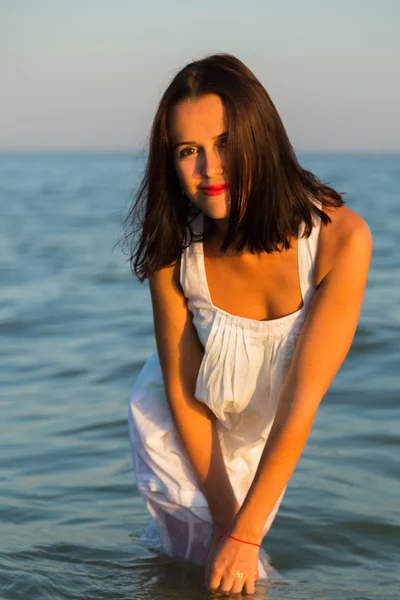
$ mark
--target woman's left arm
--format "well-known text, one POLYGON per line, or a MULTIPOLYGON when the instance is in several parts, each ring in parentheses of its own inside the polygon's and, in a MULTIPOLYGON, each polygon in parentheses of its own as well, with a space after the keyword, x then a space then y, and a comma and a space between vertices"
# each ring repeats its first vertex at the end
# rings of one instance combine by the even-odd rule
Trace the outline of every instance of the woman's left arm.
MULTIPOLYGON (((293 473, 308 438, 317 409, 349 350, 355 333, 364 295, 372 249, 372 238, 367 223, 350 210, 352 215, 340 237, 340 242, 335 247, 335 254, 331 269, 325 276, 315 292, 305 321, 298 339, 290 367, 281 392, 276 415, 252 485, 229 533, 233 536, 245 541, 260 543, 265 523, 293 473)), ((208 574, 209 587, 216 588, 223 580, 228 589, 227 574, 239 571, 238 565, 248 560, 253 564, 254 547, 225 538, 208 574)), ((251 580, 254 575, 254 565, 249 567, 251 580)), ((247 592, 254 586, 249 580, 247 592)))

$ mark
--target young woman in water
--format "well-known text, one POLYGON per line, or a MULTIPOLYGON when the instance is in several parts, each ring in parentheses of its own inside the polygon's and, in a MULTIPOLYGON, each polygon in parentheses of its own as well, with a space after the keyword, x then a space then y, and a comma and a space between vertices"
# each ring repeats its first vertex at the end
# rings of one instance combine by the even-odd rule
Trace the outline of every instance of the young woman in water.
POLYGON ((148 359, 135 384, 130 401, 129 430, 137 485, 145 500, 165 552, 205 566, 206 586, 212 590, 253 593, 256 579, 268 576, 269 565, 260 545, 276 515, 286 487, 307 441, 318 406, 349 350, 359 318, 371 254, 371 232, 362 218, 343 204, 342 196, 299 165, 276 109, 263 86, 245 65, 231 55, 219 54, 189 64, 176 75, 162 97, 153 124, 146 172, 127 221, 135 243, 131 249, 132 268, 141 281, 149 279, 157 352, 148 359))

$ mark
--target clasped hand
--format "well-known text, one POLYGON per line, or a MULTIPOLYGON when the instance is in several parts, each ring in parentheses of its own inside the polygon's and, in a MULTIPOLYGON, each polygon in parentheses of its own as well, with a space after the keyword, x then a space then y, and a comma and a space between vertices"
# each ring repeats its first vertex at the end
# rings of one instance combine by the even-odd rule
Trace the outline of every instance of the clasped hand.
POLYGON ((240 593, 244 590, 247 594, 253 594, 255 590, 255 582, 258 577, 258 560, 259 548, 254 545, 247 544, 237 541, 225 536, 221 538, 221 535, 217 530, 214 534, 213 543, 210 552, 206 568, 206 586, 209 590, 227 593, 240 593))

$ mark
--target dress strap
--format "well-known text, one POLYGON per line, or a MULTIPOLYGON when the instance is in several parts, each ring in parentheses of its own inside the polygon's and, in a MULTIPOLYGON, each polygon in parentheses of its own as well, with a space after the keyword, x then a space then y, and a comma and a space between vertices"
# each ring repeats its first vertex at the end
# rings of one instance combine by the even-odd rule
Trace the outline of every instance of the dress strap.
MULTIPOLYGON (((185 296, 189 301, 194 298, 196 299, 196 304, 200 303, 206 306, 210 306, 208 295, 207 287, 204 280, 204 268, 201 262, 203 256, 201 246, 202 242, 193 242, 184 250, 181 257, 180 276, 180 282, 185 296)), ((203 212, 196 216, 191 225, 192 231, 196 234, 202 233, 203 229, 203 212)), ((190 233, 187 229, 187 233, 186 244, 190 239, 190 233)))
MULTIPOLYGON (((318 242, 321 223, 321 220, 318 214, 314 213, 313 217, 314 223, 311 234, 307 239, 302 237, 306 225, 302 222, 299 229, 298 250, 298 267, 300 284, 304 305, 308 306, 316 289, 314 282, 314 271, 315 263, 318 247, 318 242)), ((321 203, 314 201, 318 208, 322 208, 321 203)))
MULTIPOLYGON (((180 269, 180 281, 185 297, 189 299, 196 298, 196 303, 200 302, 205 307, 211 307, 208 290, 204 276, 204 265, 200 262, 204 260, 201 244, 203 242, 192 242, 182 253, 180 269)), ((303 300, 305 306, 309 304, 315 291, 314 278, 314 269, 318 246, 319 233, 321 222, 320 218, 315 212, 313 216, 314 224, 311 234, 308 238, 303 238, 304 228, 304 223, 302 222, 299 227, 298 242, 298 268, 301 292, 303 300)), ((203 215, 201 212, 192 223, 192 230, 196 233, 201 233, 203 225, 203 215)), ((320 207, 323 206, 318 202, 314 202, 320 207)))

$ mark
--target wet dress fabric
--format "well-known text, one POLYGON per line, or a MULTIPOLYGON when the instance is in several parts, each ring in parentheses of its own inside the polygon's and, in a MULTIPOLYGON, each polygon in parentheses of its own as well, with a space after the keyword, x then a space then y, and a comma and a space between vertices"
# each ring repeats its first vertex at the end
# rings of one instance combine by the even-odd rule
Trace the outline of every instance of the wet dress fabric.
MULTIPOLYGON (((197 379, 195 394, 197 400, 204 403, 217 417, 217 430, 226 469, 238 502, 242 504, 256 472, 263 449, 273 423, 280 394, 302 326, 315 290, 313 276, 321 219, 315 214, 313 229, 310 238, 302 238, 304 223, 300 224, 298 232, 298 271, 303 304, 296 312, 274 320, 260 321, 232 315, 213 305, 207 283, 202 242, 193 242, 183 252, 181 263, 181 283, 198 336, 205 350, 197 379)), ((167 553, 201 565, 206 563, 212 535, 212 520, 206 499, 198 486, 191 466, 182 449, 175 431, 166 395, 158 356, 156 351, 149 358, 143 367, 134 385, 129 402, 129 435, 136 483, 152 517, 145 539, 167 553)), ((259 576, 267 577, 270 568, 266 554, 260 549, 259 576)), ((267 520, 264 529, 264 536, 271 526, 284 494, 284 490, 267 520)), ((202 231, 204 216, 201 212, 191 227, 198 232, 202 231)))

